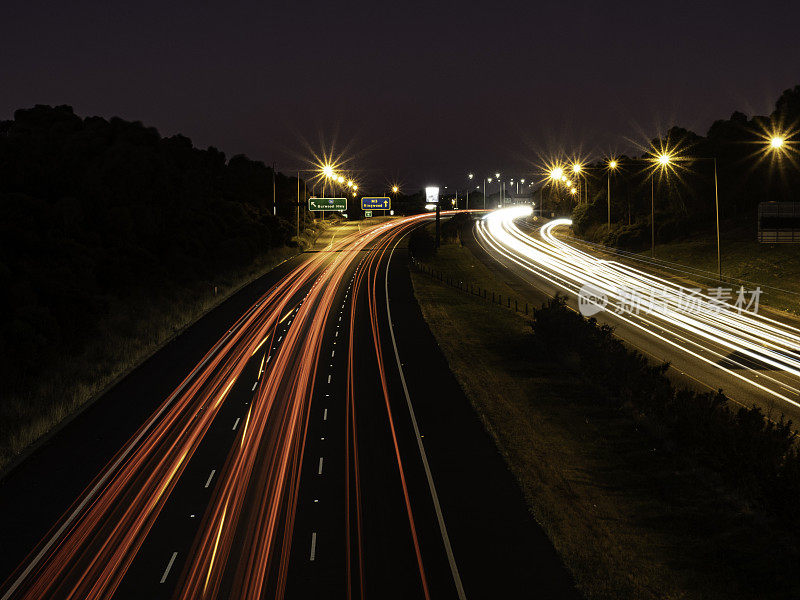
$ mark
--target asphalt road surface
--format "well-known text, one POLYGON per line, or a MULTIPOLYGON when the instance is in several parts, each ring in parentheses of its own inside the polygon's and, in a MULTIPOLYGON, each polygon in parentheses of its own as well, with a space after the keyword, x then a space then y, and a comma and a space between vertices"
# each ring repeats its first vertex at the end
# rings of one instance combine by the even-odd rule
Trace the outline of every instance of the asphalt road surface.
POLYGON ((688 386, 701 390, 721 390, 734 402, 743 406, 759 406, 774 420, 782 414, 800 424, 800 329, 794 319, 761 311, 758 315, 735 309, 735 296, 724 303, 704 292, 699 294, 644 267, 635 267, 599 256, 557 237, 555 232, 569 223, 554 221, 546 223, 530 221, 530 208, 512 207, 491 214, 477 224, 470 242, 486 263, 511 275, 512 284, 524 298, 537 306, 558 293, 568 298, 569 306, 578 310, 580 289, 587 289, 608 304, 594 315, 600 322, 613 326, 618 337, 657 361, 670 362, 672 375, 688 386))
POLYGON ((578 597, 552 546, 528 513, 519 489, 450 372, 414 301, 402 239, 426 215, 365 225, 350 223, 332 227, 316 251, 288 261, 220 306, 153 357, 51 437, 0 481, 0 598, 399 598, 578 597))

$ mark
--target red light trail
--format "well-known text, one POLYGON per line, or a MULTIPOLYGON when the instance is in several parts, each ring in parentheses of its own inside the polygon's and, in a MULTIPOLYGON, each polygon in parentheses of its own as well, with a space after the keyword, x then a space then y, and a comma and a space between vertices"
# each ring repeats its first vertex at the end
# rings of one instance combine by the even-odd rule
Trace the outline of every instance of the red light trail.
MULTIPOLYGON (((369 316, 382 389, 423 595, 430 596, 391 407, 383 360, 376 300, 377 272, 389 246, 429 214, 387 222, 343 237, 324 251, 312 253, 263 296, 230 329, 100 473, 2 587, 2 600, 53 598, 101 599, 113 597, 171 494, 245 368, 254 361, 260 362, 259 379, 250 406, 213 488, 212 495, 178 579, 174 598, 260 598, 267 592, 280 599, 285 592, 309 417, 324 334, 348 272, 355 268, 353 297, 366 285, 369 316), (281 344, 270 357, 278 325, 297 306, 297 310, 281 344)), ((348 341, 345 511, 347 583, 348 597, 365 597, 365 576, 356 417, 357 398, 354 369, 357 358, 352 333, 348 341)), ((350 310, 351 330, 359 316, 354 301, 350 310)))

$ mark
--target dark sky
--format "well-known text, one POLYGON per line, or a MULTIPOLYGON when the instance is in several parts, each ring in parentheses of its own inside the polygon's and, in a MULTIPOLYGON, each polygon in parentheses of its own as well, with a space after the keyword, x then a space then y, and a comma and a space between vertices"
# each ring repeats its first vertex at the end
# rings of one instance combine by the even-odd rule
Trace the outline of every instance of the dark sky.
POLYGON ((518 177, 531 173, 540 153, 561 150, 596 155, 623 149, 676 123, 704 133, 712 121, 738 109, 749 114, 769 112, 780 91, 800 83, 800 3, 794 2, 516 2, 260 2, 116 1, 22 2, 4 1, 0 14, 0 118, 10 118, 15 109, 39 103, 72 105, 79 115, 119 116, 157 127, 162 134, 183 133, 201 147, 215 145, 229 154, 243 153, 285 169, 302 163, 335 141, 334 151, 344 153, 362 180, 381 185, 397 177, 408 191, 430 182, 465 186, 467 171, 481 175, 498 170, 518 177))

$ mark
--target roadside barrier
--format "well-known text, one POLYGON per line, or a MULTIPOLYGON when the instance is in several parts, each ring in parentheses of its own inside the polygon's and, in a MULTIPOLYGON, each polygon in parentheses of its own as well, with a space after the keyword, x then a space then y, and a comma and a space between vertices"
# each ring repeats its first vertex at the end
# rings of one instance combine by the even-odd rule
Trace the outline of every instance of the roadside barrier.
POLYGON ((517 298, 513 299, 513 307, 512 305, 512 297, 506 296, 504 303, 502 294, 494 291, 490 291, 472 282, 467 282, 435 269, 421 262, 414 257, 410 255, 411 263, 418 272, 427 275, 443 284, 460 291, 471 296, 476 297, 492 305, 525 315, 529 315, 529 306, 527 302, 520 302, 517 298))

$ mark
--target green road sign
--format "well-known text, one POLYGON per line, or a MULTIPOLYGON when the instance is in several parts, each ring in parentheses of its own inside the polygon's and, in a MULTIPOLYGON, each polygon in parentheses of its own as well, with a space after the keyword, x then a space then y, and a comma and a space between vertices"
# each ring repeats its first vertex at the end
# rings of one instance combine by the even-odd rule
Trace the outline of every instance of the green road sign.
POLYGON ((387 197, 362 197, 361 203, 362 210, 387 210, 391 208, 391 200, 387 197))
POLYGON ((347 198, 319 198, 313 197, 308 199, 309 209, 311 211, 336 211, 345 212, 347 209, 347 198))
POLYGON ((364 214, 365 217, 372 217, 372 211, 365 211, 364 214))

